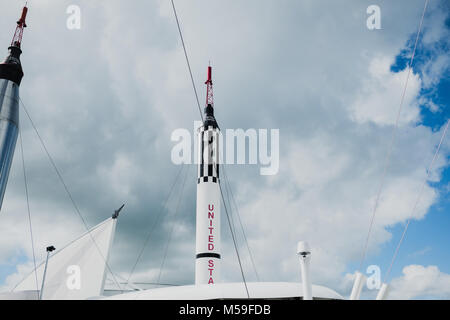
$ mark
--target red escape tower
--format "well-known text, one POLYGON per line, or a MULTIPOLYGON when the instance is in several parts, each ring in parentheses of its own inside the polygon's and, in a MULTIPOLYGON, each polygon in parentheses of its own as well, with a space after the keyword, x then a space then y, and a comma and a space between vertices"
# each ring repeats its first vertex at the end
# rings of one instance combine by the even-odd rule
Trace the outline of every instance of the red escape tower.
POLYGON ((24 28, 27 27, 26 22, 26 17, 29 9, 25 6, 22 11, 22 15, 18 21, 10 47, 8 48, 9 54, 5 61, 1 64, 0 73, 0 79, 6 79, 14 82, 19 86, 23 76, 23 72, 20 60, 20 56, 22 53, 21 47, 24 28))
POLYGON ((28 10, 29 9, 25 6, 23 9, 22 14, 20 18, 17 22, 17 26, 11 44, 12 48, 14 46, 20 48, 21 46, 22 39, 23 35, 23 31, 26 26, 27 28, 26 21, 26 17, 28 10))
POLYGON ((214 107, 213 96, 212 75, 212 67, 210 66, 208 66, 208 71, 207 80, 205 83, 207 86, 206 102, 206 106, 210 105, 213 107, 214 107))

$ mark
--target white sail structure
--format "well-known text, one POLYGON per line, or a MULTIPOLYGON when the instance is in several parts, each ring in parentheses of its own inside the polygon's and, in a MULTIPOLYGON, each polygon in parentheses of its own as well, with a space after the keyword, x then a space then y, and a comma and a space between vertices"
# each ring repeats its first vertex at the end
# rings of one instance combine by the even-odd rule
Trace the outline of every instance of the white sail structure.
MULTIPOLYGON (((80 300, 103 295, 104 284, 106 276, 108 256, 112 245, 117 221, 116 217, 113 216, 94 227, 83 235, 49 257, 47 268, 42 299, 47 300, 80 300)), ((26 296, 31 299, 37 299, 36 276, 34 270, 13 289, 13 292, 9 294, 9 298, 15 299, 14 295, 23 295, 25 291, 30 293, 26 296)), ((40 291, 45 267, 45 262, 40 265, 36 268, 38 282, 40 291)), ((0 299, 8 297, 0 297, 0 299)))

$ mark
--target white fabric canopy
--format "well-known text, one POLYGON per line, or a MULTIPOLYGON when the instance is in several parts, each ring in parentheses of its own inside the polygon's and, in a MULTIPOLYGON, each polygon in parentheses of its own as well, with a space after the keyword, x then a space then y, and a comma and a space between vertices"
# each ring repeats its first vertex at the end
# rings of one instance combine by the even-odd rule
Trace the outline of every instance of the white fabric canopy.
MULTIPOLYGON (((117 219, 109 218, 93 228, 89 231, 60 250, 50 255, 48 263, 42 299, 53 300, 61 300, 86 299, 90 297, 99 296, 103 294, 104 285, 106 274, 106 263, 113 240, 117 219)), ((21 282, 13 289, 13 292, 32 290, 36 290, 36 285, 35 272, 33 271, 21 282)), ((45 266, 45 262, 37 267, 37 275, 40 290, 42 281, 45 266)))

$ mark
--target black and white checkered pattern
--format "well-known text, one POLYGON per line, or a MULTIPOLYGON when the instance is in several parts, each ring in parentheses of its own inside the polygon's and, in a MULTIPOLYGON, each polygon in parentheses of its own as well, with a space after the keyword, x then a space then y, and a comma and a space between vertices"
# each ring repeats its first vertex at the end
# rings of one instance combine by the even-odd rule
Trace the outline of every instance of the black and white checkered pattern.
POLYGON ((209 182, 218 183, 219 179, 219 165, 218 161, 219 157, 218 153, 219 149, 219 129, 212 126, 208 126, 207 128, 203 126, 199 128, 199 152, 198 179, 198 183, 205 182, 209 182), (204 156, 205 152, 203 151, 208 149, 207 156, 204 156))

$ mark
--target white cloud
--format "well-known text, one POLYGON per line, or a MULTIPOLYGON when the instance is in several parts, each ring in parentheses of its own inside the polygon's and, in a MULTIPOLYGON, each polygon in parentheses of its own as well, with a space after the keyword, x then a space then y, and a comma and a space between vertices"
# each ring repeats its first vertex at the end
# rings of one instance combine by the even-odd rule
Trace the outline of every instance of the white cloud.
POLYGON ((403 268, 403 276, 393 279, 390 286, 388 297, 390 299, 412 299, 416 298, 421 299, 450 299, 450 274, 444 273, 436 266, 410 265, 403 268))
POLYGON ((404 97, 401 115, 399 121, 399 125, 420 121, 419 115, 420 111, 417 99, 418 99, 421 86, 421 81, 419 75, 411 72, 409 68, 397 73, 390 72, 390 67, 393 63, 393 57, 374 58, 370 63, 368 77, 363 80, 363 87, 355 102, 350 106, 352 119, 360 123, 371 121, 379 125, 391 125, 396 123, 397 116, 401 101, 401 96, 403 92, 409 71, 410 73, 407 90, 404 97))

